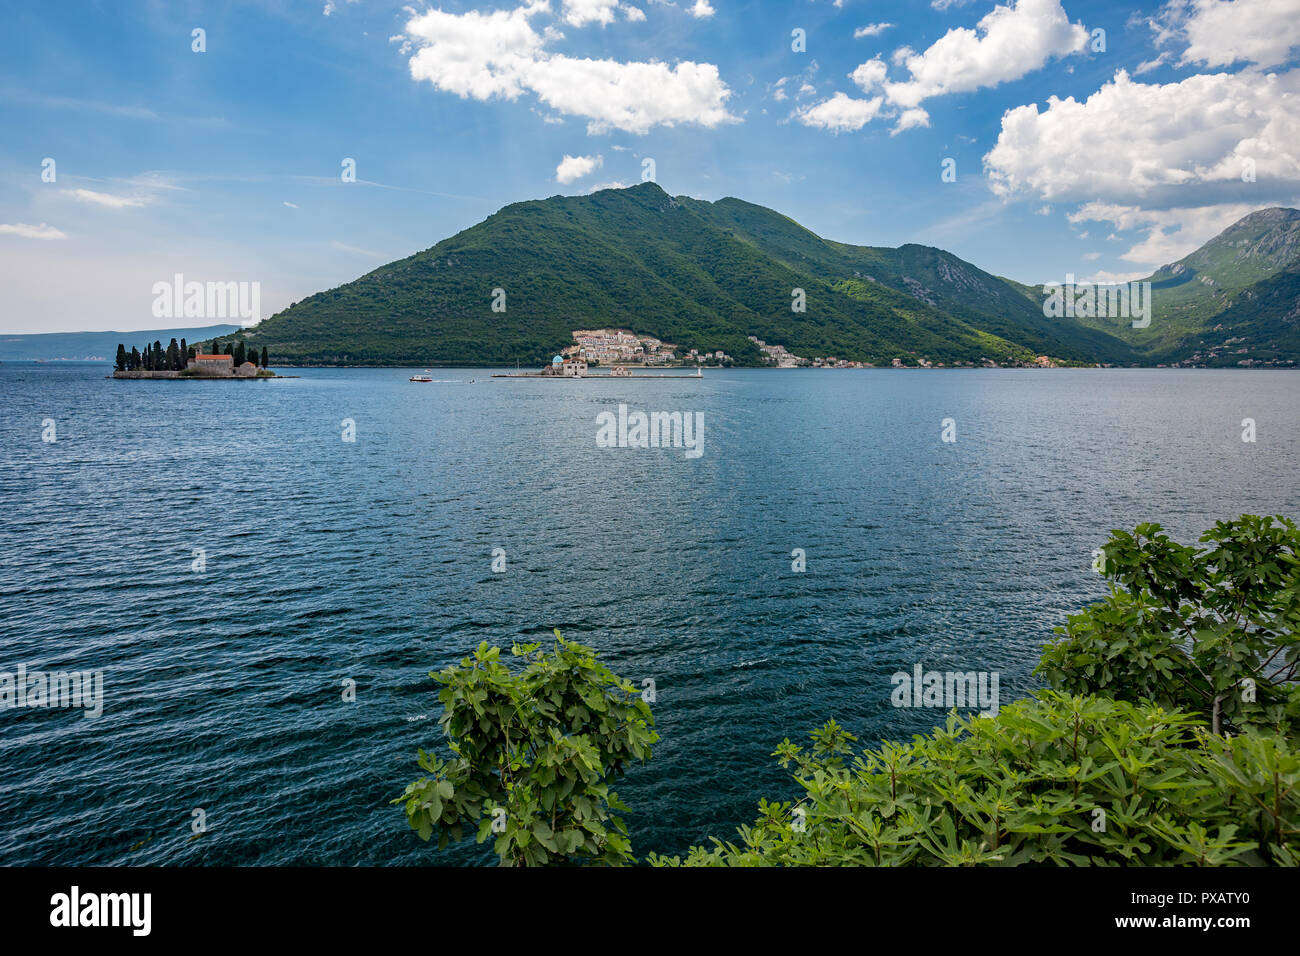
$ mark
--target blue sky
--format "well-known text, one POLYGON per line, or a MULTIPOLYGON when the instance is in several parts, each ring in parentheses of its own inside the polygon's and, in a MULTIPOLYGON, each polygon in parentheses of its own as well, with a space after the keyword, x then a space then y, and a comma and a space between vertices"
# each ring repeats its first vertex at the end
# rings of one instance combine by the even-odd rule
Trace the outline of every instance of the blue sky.
POLYGON ((1300 0, 1184 0, 1146 5, 1060 0, 841 1, 599 0, 402 5, 377 1, 122 3, 4 4, 0 69, 0 332, 130 329, 205 323, 160 321, 151 314, 154 283, 182 272, 188 281, 258 281, 263 315, 467 228, 510 202, 640 181, 646 157, 666 191, 709 199, 734 196, 775 208, 828 238, 866 245, 939 245, 991 272, 1026 281, 1139 276, 1184 254, 1253 208, 1296 203, 1300 193, 1300 0), (356 160, 356 183, 340 179, 345 158, 356 160), (955 181, 942 181, 944 159, 954 160, 955 181), (193 30, 203 29, 206 51, 194 52, 193 30))

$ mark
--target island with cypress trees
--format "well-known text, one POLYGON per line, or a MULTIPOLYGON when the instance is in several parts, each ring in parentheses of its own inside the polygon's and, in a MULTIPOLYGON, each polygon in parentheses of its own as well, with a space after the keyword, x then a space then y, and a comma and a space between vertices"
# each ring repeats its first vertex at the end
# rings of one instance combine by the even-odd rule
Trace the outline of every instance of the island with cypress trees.
POLYGON ((173 338, 165 348, 159 340, 142 348, 132 347, 128 353, 124 344, 118 344, 113 378, 142 379, 212 379, 235 380, 265 379, 278 377, 268 368, 269 356, 264 346, 260 353, 240 340, 223 343, 217 339, 190 347, 184 338, 173 338))

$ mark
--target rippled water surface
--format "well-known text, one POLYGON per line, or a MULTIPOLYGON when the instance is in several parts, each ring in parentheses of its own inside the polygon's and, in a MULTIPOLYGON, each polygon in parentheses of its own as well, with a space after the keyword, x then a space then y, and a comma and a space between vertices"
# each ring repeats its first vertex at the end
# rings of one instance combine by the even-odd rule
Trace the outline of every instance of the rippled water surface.
POLYGON ((1089 563, 1108 529, 1155 519, 1187 541, 1218 519, 1244 512, 1300 514, 1300 373, 1166 370, 711 372, 699 381, 494 381, 486 371, 436 371, 437 384, 409 384, 409 370, 312 370, 275 382, 130 382, 106 380, 104 366, 0 365, 0 669, 103 669, 106 709, 97 720, 69 710, 0 710, 0 864, 411 864, 484 862, 473 842, 440 853, 421 843, 389 800, 419 774, 414 751, 436 745, 438 705, 428 676, 479 643, 544 637, 552 627, 598 648, 618 673, 656 681, 659 747, 620 784, 637 853, 676 851, 752 820, 759 796, 790 796, 789 782, 768 754, 832 715, 864 739, 912 734, 936 723, 940 712, 891 708, 889 675, 914 666, 999 672, 1003 703, 1036 686, 1031 671, 1054 626, 1103 590, 1089 563), (597 448, 595 416, 622 401, 634 410, 702 412, 704 452, 597 448), (209 832, 191 840, 193 809, 203 807, 209 832), (940 442, 942 419, 956 420, 957 443, 940 442), (506 549, 507 573, 491 573, 491 552, 506 549), (1245 417, 1257 421, 1258 442, 1240 440, 1245 417), (792 549, 806 549, 807 572, 792 572, 792 549), (342 700, 343 680, 357 681, 356 703, 342 700), (42 442, 43 420, 54 419, 57 441, 42 442), (355 421, 356 442, 342 441, 343 419, 355 421), (206 572, 191 570, 197 548, 206 552, 206 572))

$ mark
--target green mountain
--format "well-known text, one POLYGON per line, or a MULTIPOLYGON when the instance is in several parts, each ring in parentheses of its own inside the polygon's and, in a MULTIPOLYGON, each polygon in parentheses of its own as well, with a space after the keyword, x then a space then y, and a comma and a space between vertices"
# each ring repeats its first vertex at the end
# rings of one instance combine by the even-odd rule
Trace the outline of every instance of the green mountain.
POLYGON ((1144 280, 1152 283, 1152 317, 1148 328, 1133 329, 1128 319, 1082 318, 1078 322, 1123 339, 1132 346, 1144 363, 1191 362, 1197 364, 1223 365, 1300 359, 1300 332, 1296 329, 1300 308, 1300 291, 1296 274, 1300 267, 1300 210, 1274 206, 1248 214, 1179 262, 1164 266, 1144 280))
POLYGON ((191 343, 229 335, 240 328, 235 325, 214 325, 209 327, 125 332, 88 332, 44 333, 25 335, 0 335, 0 361, 31 361, 70 360, 114 361, 118 343, 125 343, 127 349, 160 341, 166 346, 173 337, 179 340, 185 338, 191 343))
MULTIPOLYGON (((723 350, 742 365, 760 365, 763 357, 749 335, 804 357, 829 357, 889 364, 895 357, 910 365, 922 359, 935 363, 1025 362, 1044 354, 1069 361, 1127 364, 1153 361, 1150 340, 1119 323, 1046 318, 1039 290, 992 275, 940 249, 910 244, 895 249, 857 246, 828 241, 770 209, 730 198, 712 202, 669 196, 653 182, 635 187, 511 204, 482 222, 420 252, 295 304, 246 333, 251 344, 267 347, 276 362, 307 364, 442 364, 539 365, 571 342, 573 329, 617 326, 701 351, 723 350), (796 290, 802 289, 806 310, 792 310, 796 290)), ((1273 278, 1286 254, 1265 238, 1278 223, 1270 220, 1238 254, 1251 264, 1240 272, 1252 283, 1273 278)), ((1195 272, 1217 278, 1221 290, 1238 271, 1217 252, 1195 272)), ((1161 278, 1175 288, 1182 272, 1161 278)))

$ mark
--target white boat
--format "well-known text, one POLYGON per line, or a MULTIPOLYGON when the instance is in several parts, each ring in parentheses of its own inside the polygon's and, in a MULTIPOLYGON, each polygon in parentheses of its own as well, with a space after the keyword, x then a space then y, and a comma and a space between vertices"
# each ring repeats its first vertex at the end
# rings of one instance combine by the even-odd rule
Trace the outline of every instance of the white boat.
POLYGON ((426 373, 429 371, 427 369, 425 374, 418 374, 410 377, 409 381, 412 382, 425 382, 423 383, 433 382, 432 375, 426 373))

